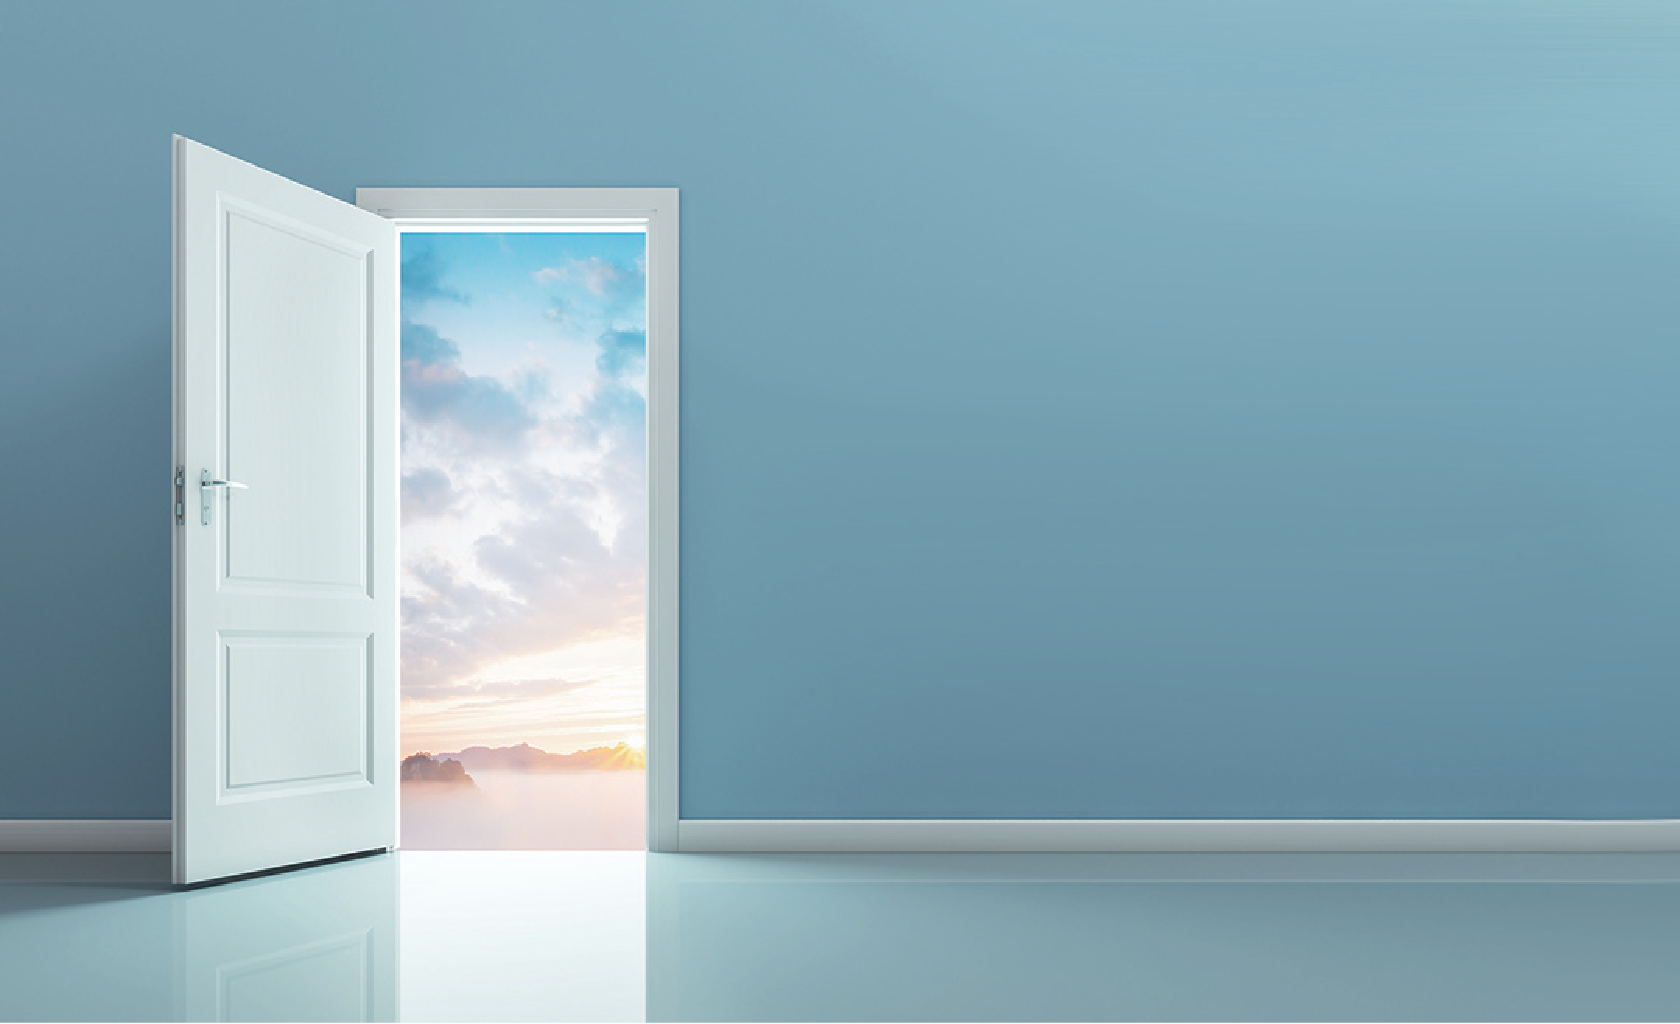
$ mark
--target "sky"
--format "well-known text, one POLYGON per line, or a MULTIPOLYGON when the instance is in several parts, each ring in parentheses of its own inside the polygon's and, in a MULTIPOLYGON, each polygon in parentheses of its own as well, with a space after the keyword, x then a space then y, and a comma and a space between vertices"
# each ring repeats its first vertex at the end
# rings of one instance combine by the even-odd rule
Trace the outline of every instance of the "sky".
POLYGON ((405 233, 402 237, 402 750, 438 753, 525 742, 556 753, 624 742, 645 747, 646 381, 645 235, 639 233, 405 233))

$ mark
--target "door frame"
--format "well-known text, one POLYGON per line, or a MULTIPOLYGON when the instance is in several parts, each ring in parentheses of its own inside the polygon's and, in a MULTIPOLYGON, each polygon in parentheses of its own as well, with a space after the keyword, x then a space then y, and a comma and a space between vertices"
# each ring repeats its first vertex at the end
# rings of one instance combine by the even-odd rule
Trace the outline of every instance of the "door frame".
POLYGON ((647 476, 648 530, 646 630, 647 848, 660 853, 677 850, 678 814, 679 473, 678 298, 678 190, 674 188, 357 188, 355 205, 395 222, 399 232, 513 232, 643 230, 647 237, 647 476))

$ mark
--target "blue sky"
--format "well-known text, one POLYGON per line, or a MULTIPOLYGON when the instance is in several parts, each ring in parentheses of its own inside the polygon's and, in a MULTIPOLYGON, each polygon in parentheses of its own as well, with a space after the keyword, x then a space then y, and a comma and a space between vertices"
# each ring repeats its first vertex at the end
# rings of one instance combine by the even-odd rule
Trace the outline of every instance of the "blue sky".
POLYGON ((560 752, 623 741, 644 744, 645 517, 645 236, 631 233, 404 234, 403 239, 402 350, 403 586, 403 749, 439 752, 525 742, 560 752))

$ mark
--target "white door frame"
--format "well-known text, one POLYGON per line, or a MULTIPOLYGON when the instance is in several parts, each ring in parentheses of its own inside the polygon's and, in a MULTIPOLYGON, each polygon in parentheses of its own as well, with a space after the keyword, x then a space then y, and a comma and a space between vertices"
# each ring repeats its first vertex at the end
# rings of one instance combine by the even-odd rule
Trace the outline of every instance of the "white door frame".
POLYGON ((400 232, 515 232, 645 230, 647 250, 647 364, 648 368, 647 441, 648 554, 647 573, 647 847, 665 853, 677 850, 678 780, 678 365, 678 190, 674 188, 358 188, 356 205, 394 221, 400 232))

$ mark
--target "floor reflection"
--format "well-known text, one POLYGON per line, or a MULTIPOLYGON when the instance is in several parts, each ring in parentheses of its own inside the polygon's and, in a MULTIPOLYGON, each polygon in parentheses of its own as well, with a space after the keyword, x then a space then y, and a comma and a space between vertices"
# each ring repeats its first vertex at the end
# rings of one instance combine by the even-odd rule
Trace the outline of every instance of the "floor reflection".
POLYGON ((384 855, 181 892, 167 885, 167 857, 84 856, 57 858, 7 858, 0 881, 0 1017, 10 1020, 153 1021, 196 1020, 395 1020, 397 1015, 398 858, 384 855))
POLYGON ((497 852, 384 854, 181 892, 168 884, 168 855, 0 855, 0 1020, 149 1021, 639 1021, 645 1019, 645 855, 639 852, 497 852))
POLYGON ((384 855, 184 892, 167 886, 167 857, 0 857, 0 1020, 854 1020, 1680 1020, 1680 854, 1577 855, 650 855, 622 852, 425 852, 384 855))
POLYGON ((1680 1009, 1680 858, 1673 855, 691 855, 649 856, 649 1012, 651 1020, 1033 1021, 1216 1020, 1675 1020, 1680 1009))

